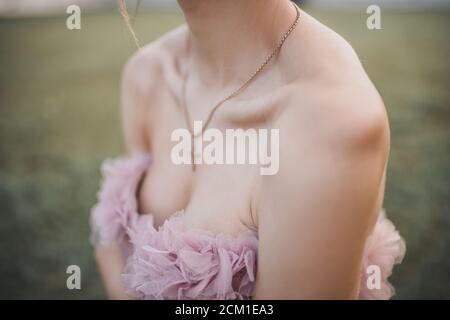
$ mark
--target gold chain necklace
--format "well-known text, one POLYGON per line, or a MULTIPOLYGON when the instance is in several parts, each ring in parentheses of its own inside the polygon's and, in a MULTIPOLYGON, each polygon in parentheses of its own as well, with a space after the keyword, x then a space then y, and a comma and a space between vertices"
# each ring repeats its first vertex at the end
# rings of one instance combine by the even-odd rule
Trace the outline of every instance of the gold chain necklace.
POLYGON ((287 31, 283 35, 277 46, 273 50, 256 70, 243 84, 224 98, 215 104, 208 116, 200 131, 201 132, 194 133, 194 132, 186 103, 186 92, 187 72, 185 72, 182 78, 182 86, 180 103, 182 106, 184 112, 184 116, 187 123, 187 126, 191 136, 191 153, 192 171, 195 171, 195 160, 194 156, 195 152, 195 138, 200 135, 202 135, 210 123, 213 116, 216 111, 223 103, 236 96, 254 80, 258 74, 260 74, 268 64, 280 51, 285 41, 295 28, 297 26, 300 16, 300 8, 292 1, 297 13, 296 18, 287 31))

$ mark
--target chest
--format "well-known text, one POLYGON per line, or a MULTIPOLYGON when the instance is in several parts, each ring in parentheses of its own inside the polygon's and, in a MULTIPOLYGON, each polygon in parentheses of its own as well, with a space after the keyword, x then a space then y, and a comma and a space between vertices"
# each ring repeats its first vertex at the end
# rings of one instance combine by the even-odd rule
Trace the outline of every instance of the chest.
MULTIPOLYGON (((142 181, 139 196, 140 212, 153 214, 156 226, 160 225, 176 211, 185 210, 185 223, 187 228, 198 228, 220 233, 237 234, 248 229, 255 229, 252 202, 261 180, 260 144, 267 144, 271 137, 270 132, 276 116, 283 104, 283 91, 263 95, 265 83, 261 88, 256 82, 254 89, 247 96, 260 98, 241 98, 228 101, 217 110, 207 128, 194 144, 196 153, 201 152, 204 160, 214 141, 221 140, 215 146, 214 155, 221 153, 222 162, 197 165, 194 173, 190 164, 180 164, 173 160, 174 150, 181 140, 174 139, 174 133, 180 130, 187 130, 188 126, 184 111, 177 98, 177 91, 173 88, 162 89, 155 102, 156 107, 149 122, 148 139, 154 161, 142 181), (239 138, 227 136, 230 130, 244 131, 244 145, 240 145, 243 161, 239 161, 239 138), (228 162, 227 157, 231 148, 236 152, 233 156, 235 161, 228 162), (245 134, 252 129, 256 134, 253 138, 245 134), (217 138, 205 141, 212 131, 217 138), (250 159, 256 153, 256 159, 250 159)), ((206 122, 214 97, 206 95, 191 95, 188 108, 191 121, 200 121, 199 128, 206 122)))
POLYGON ((138 196, 139 198, 140 212, 153 214, 156 226, 162 225, 175 211, 185 210, 184 220, 187 228, 197 228, 211 231, 216 233, 238 234, 248 229, 254 229, 252 206, 252 201, 261 179, 259 162, 251 162, 249 155, 252 151, 254 143, 258 144, 260 136, 256 135, 256 141, 244 136, 244 143, 240 150, 244 157, 244 161, 238 162, 239 154, 237 137, 228 135, 229 129, 244 132, 252 128, 256 133, 260 129, 265 130, 263 122, 255 121, 246 124, 241 122, 236 118, 226 113, 218 114, 207 130, 213 130, 217 138, 213 147, 212 140, 206 141, 209 131, 204 131, 199 141, 195 140, 196 154, 200 153, 203 160, 201 164, 196 164, 194 173, 190 164, 181 164, 174 160, 173 156, 175 147, 180 144, 181 140, 174 140, 173 135, 176 130, 186 129, 187 125, 180 111, 176 105, 166 106, 167 109, 159 113, 154 123, 150 137, 153 162, 142 181, 138 196), (208 147, 210 152, 214 148, 213 154, 222 153, 214 159, 223 159, 217 163, 207 163, 208 147), (230 147, 232 145, 234 162, 228 162, 230 147))

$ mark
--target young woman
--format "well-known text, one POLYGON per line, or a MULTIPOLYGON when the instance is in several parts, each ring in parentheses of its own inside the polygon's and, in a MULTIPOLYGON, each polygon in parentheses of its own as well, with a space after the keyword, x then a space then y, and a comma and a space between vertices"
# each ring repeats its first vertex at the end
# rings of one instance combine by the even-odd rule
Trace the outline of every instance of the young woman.
POLYGON ((106 161, 103 167, 104 179, 98 202, 92 212, 92 224, 98 264, 110 298, 183 299, 385 299, 392 297, 393 289, 387 280, 395 263, 401 262, 404 252, 404 242, 382 210, 389 142, 389 126, 384 105, 351 46, 337 34, 287 0, 178 0, 187 23, 139 50, 126 64, 122 81, 122 105, 123 127, 128 156, 106 161), (213 128, 222 133, 229 129, 278 129, 279 135, 279 158, 279 168, 275 174, 260 175, 260 166, 253 164, 178 164, 173 161, 173 131, 184 127, 191 135, 191 158, 197 158, 196 141, 204 135, 193 130, 193 120, 202 121, 202 130, 213 128))

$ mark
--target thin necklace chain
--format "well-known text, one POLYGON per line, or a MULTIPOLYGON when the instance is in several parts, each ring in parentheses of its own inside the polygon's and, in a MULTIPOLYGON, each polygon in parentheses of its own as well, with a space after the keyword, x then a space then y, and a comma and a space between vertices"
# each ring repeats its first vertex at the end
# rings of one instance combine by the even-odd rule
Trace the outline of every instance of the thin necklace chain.
POLYGON ((297 13, 296 18, 289 28, 283 35, 278 44, 270 54, 266 58, 263 62, 250 76, 242 85, 214 105, 201 129, 202 130, 195 135, 192 125, 186 102, 186 92, 187 72, 185 72, 182 78, 182 84, 181 97, 180 101, 183 108, 185 120, 186 120, 188 129, 191 135, 191 153, 192 171, 195 171, 195 167, 194 154, 195 150, 194 146, 195 138, 204 132, 209 125, 214 114, 221 105, 239 94, 260 74, 269 63, 280 51, 286 40, 298 24, 300 17, 300 8, 292 1, 297 13))

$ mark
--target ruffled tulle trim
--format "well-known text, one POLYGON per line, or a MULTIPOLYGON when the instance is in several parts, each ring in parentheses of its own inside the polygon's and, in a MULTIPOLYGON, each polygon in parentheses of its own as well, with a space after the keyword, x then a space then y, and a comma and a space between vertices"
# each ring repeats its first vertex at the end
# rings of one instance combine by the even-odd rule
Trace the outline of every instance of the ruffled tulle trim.
POLYGON ((392 272, 394 265, 401 263, 404 257, 406 249, 405 242, 396 229, 394 225, 386 216, 384 211, 382 211, 372 233, 366 241, 362 266, 362 273, 360 286, 359 299, 370 300, 386 300, 391 298, 395 293, 394 287, 389 283, 388 279, 392 272))
MULTIPOLYGON (((103 246, 116 242, 129 249, 123 279, 129 294, 137 298, 146 299, 246 299, 252 297, 255 285, 258 238, 256 232, 247 232, 236 237, 224 234, 214 235, 208 231, 198 230, 184 230, 183 225, 183 211, 177 212, 158 229, 154 229, 153 216, 149 214, 139 215, 136 194, 137 187, 144 173, 150 167, 151 159, 147 153, 131 157, 105 161, 102 167, 103 180, 98 197, 98 202, 91 212, 92 243, 96 246, 103 246)), ((394 265, 401 262, 405 253, 405 243, 392 223, 382 211, 373 231, 366 242, 363 260, 359 299, 389 299, 394 293, 394 289, 388 281, 394 265), (368 271, 370 267, 379 270, 379 281, 371 281, 374 279, 368 271)))
POLYGON ((128 260, 124 271, 123 278, 129 294, 137 298, 146 299, 246 299, 252 296, 254 285, 256 269, 256 257, 258 246, 258 241, 256 234, 249 232, 235 237, 223 234, 215 235, 199 230, 185 230, 183 226, 183 210, 170 217, 157 231, 153 226, 153 217, 149 215, 142 216, 139 220, 137 231, 132 237, 131 241, 135 250, 128 260))
POLYGON ((95 246, 105 246, 117 241, 123 248, 130 244, 132 249, 129 256, 122 276, 128 293, 136 298, 147 299, 245 299, 251 297, 254 287, 258 241, 256 233, 252 232, 244 233, 236 237, 224 234, 215 235, 205 230, 183 230, 183 211, 177 212, 157 230, 153 227, 153 216, 149 214, 139 215, 136 197, 136 192, 140 179, 151 163, 150 157, 144 154, 131 157, 105 161, 102 166, 103 181, 98 196, 98 203, 92 210, 91 216, 92 242, 95 246))
POLYGON ((136 192, 137 186, 145 170, 150 166, 151 160, 150 156, 146 154, 138 154, 131 157, 126 157, 114 159, 108 159, 104 161, 101 168, 101 172, 103 179, 100 190, 97 195, 98 201, 91 211, 90 221, 91 227, 91 241, 94 246, 105 246, 115 242, 121 243, 128 240, 127 230, 134 228, 138 215, 137 209, 136 192))

